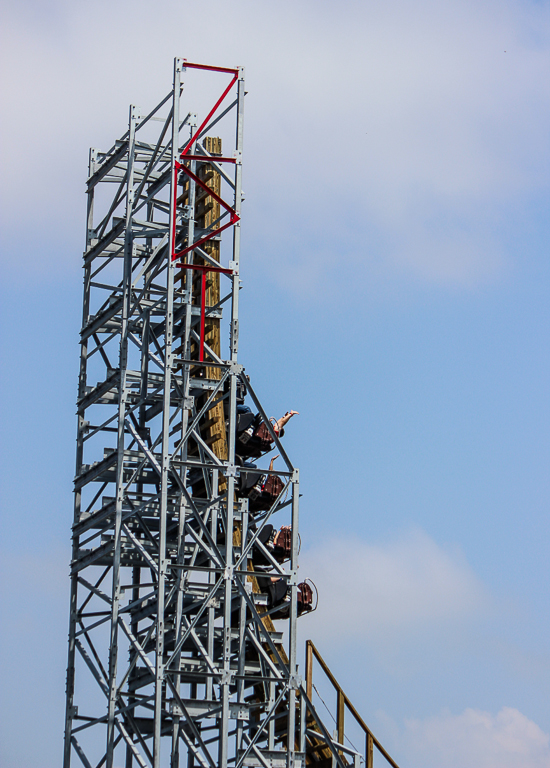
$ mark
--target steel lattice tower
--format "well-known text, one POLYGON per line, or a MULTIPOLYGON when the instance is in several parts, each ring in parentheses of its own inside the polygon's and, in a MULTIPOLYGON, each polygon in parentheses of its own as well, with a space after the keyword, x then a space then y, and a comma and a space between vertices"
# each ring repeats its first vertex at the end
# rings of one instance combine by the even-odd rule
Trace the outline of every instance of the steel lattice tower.
POLYGON ((175 59, 173 89, 145 118, 131 106, 128 131, 107 151, 90 150, 79 387, 64 767, 74 759, 86 768, 178 765, 214 767, 336 765, 358 764, 358 754, 343 746, 343 715, 336 735, 329 733, 317 715, 297 671, 296 630, 298 607, 298 475, 237 358, 244 77, 242 69, 202 66, 175 59), (235 454, 238 392, 246 391, 284 464, 284 470, 261 469, 263 479, 280 478, 273 501, 259 509, 238 489, 251 472, 235 454), (182 73, 192 74, 224 80, 222 94, 200 122, 183 107, 182 73), (260 551, 272 574, 287 582, 290 599, 283 619, 269 605, 254 564, 254 552, 260 551), (292 527, 288 561, 281 563, 262 543, 262 533, 275 517, 292 527), (233 120, 234 147, 221 149, 221 140, 206 134, 233 120), (224 360, 221 337, 226 327, 230 346, 224 360), (224 252, 220 235, 233 235, 224 252))

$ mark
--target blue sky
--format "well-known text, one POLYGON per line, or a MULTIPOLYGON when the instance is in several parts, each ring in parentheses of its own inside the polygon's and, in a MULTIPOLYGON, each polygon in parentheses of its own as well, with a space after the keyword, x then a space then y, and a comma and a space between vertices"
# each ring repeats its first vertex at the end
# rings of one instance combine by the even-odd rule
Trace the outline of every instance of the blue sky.
MULTIPOLYGON (((84 220, 84 185, 89 145, 105 148, 125 129, 129 102, 150 108, 171 86, 172 57, 246 67, 248 92, 245 121, 241 358, 270 413, 299 409, 284 438, 303 483, 301 569, 321 587, 320 609, 300 622, 303 639, 311 636, 372 728, 405 767, 547 768, 550 764, 549 477, 549 82, 549 2, 387 0, 368 2, 211 2, 206 6, 169 0, 3 3, 2 338, 2 656, 4 663, 0 725, 0 762, 7 768, 60 764, 67 624, 69 543, 84 220), (30 706, 36 738, 30 740, 20 715, 30 706)), ((201 95, 189 87, 190 107, 202 108, 201 95)))

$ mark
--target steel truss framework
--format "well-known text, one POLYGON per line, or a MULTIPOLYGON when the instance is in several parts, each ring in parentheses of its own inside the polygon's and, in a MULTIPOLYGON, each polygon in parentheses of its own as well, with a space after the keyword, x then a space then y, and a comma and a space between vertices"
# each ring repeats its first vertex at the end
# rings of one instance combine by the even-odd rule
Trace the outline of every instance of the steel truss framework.
POLYGON ((86 768, 179 765, 181 752, 189 766, 303 766, 313 743, 325 745, 317 754, 341 768, 350 762, 318 718, 297 673, 296 647, 298 540, 298 472, 289 459, 238 360, 238 302, 244 78, 242 69, 203 67, 175 59, 173 89, 145 118, 131 106, 128 131, 106 152, 90 151, 79 389, 64 766, 82 763, 86 768), (237 466, 235 452, 238 384, 245 386, 285 464, 284 470, 270 473, 282 479, 283 489, 269 509, 255 515, 238 492, 239 475, 251 470, 237 466), (264 549, 273 571, 288 582, 291 594, 289 615, 275 628, 254 571, 252 552, 264 527, 275 518, 292 526, 291 558, 286 568, 264 549), (194 114, 183 112, 182 78, 198 68, 225 82, 222 94, 199 125, 194 114), (235 150, 221 155, 205 137, 221 119, 234 121, 235 150), (222 360, 219 341, 223 305, 229 307, 229 354, 222 360), (221 264, 220 233, 231 228, 233 237, 227 265, 221 264))

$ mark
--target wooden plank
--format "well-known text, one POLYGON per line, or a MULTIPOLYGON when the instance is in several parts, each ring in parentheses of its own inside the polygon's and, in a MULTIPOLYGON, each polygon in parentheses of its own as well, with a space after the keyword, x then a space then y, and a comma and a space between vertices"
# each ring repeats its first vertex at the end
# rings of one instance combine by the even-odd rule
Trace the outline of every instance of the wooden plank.
POLYGON ((367 733, 366 740, 366 768, 373 768, 373 738, 371 733, 367 733))
MULTIPOLYGON (((203 437, 214 453, 220 460, 228 460, 228 447, 223 403, 220 403, 207 412, 203 437)), ((196 208, 196 218, 198 226, 202 228, 208 228, 220 215, 220 204, 212 198, 207 196, 203 198, 198 196, 199 204, 196 208)), ((221 320, 210 318, 205 325, 205 335, 208 345, 217 356, 221 357, 221 320)), ((210 273, 207 275, 205 301, 207 307, 216 305, 221 298, 220 289, 220 274, 210 273)), ((221 192, 221 175, 208 166, 202 166, 199 170, 199 177, 219 196, 221 192)), ((202 144, 210 154, 221 155, 222 151, 222 142, 220 137, 206 137, 202 144)), ((210 241, 204 244, 204 248, 210 257, 220 263, 220 242, 210 241)), ((217 380, 222 376, 219 368, 207 367, 205 371, 206 378, 217 380)), ((219 488, 220 493, 225 489, 225 479, 221 478, 219 488)), ((204 260, 197 258, 198 263, 205 263, 204 260)))

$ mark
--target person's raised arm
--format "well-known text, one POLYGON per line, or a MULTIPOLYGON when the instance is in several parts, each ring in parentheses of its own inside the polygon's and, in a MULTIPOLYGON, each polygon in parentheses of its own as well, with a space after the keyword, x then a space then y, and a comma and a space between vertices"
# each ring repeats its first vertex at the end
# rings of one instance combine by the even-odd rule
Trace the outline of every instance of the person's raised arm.
POLYGON ((276 434, 280 434, 284 431, 284 427, 288 422, 294 415, 299 415, 299 412, 292 410, 286 412, 284 416, 279 419, 274 425, 276 434))

